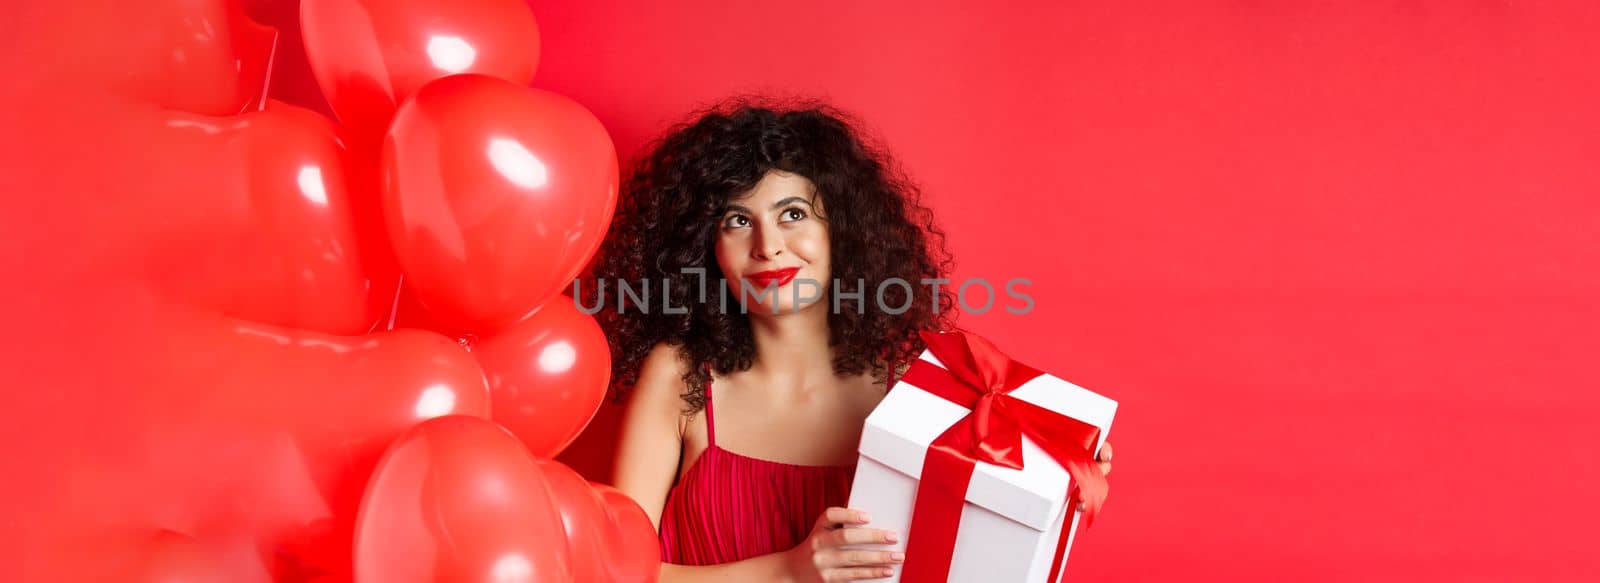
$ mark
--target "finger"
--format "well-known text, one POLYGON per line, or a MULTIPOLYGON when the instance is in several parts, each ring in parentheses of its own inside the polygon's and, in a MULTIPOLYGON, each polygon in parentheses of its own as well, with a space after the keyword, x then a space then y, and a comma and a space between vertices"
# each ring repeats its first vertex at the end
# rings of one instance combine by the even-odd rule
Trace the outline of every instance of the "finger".
POLYGON ((1112 468, 1112 464, 1108 461, 1099 463, 1099 467, 1103 475, 1110 475, 1112 468))
POLYGON ((1112 461, 1113 453, 1113 449, 1110 441, 1103 443, 1100 451, 1095 461, 1110 463, 1112 461))
POLYGON ((819 528, 835 528, 847 524, 865 524, 870 518, 865 512, 843 507, 831 507, 826 509, 816 525, 819 528))
POLYGON ((904 559, 904 553, 899 551, 880 551, 861 549, 847 549, 827 553, 822 562, 827 567, 881 566, 901 563, 904 559))
POLYGON ((886 567, 848 567, 850 568, 831 569, 824 576, 825 581, 850 581, 886 578, 892 576, 894 572, 892 568, 886 567))
POLYGON ((830 532, 825 540, 830 544, 836 546, 850 544, 887 544, 897 542, 898 538, 895 532, 889 530, 865 528, 847 528, 830 532))

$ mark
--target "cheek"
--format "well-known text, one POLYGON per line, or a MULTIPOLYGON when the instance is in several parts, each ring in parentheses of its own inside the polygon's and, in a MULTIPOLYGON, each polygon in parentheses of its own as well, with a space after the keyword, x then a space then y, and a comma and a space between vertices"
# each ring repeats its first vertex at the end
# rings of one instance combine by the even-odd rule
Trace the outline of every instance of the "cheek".
POLYGON ((719 236, 716 241, 714 254, 717 264, 724 274, 739 272, 738 258, 743 256, 739 251, 737 242, 725 236, 719 236))
POLYGON ((815 267, 825 269, 829 267, 830 251, 830 242, 825 229, 819 229, 814 232, 807 232, 792 240, 791 245, 802 258, 815 267))

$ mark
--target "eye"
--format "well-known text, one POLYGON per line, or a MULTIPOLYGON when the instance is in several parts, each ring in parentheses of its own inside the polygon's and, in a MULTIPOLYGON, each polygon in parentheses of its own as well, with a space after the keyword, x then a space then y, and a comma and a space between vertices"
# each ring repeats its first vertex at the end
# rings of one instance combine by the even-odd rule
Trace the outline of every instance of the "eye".
POLYGON ((807 215, 806 215, 805 211, 798 207, 789 207, 783 211, 782 215, 786 220, 796 221, 805 219, 807 215))
POLYGON ((749 225, 749 219, 742 215, 735 214, 725 218, 723 225, 724 228, 740 228, 749 225))

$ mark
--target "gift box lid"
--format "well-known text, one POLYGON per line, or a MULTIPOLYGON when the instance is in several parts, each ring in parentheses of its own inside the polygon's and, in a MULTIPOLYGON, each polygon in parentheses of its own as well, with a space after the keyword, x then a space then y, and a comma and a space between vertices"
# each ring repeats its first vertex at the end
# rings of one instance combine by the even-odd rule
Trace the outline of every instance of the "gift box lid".
MULTIPOLYGON (((931 443, 949 427, 971 412, 967 409, 906 382, 898 382, 867 418, 859 450, 861 454, 910 477, 920 479, 925 454, 931 443)), ((1070 484, 1070 475, 1032 441, 1023 436, 1023 469, 1019 470, 983 463, 977 464, 967 491, 967 501, 1040 531, 1047 531, 1064 505, 1064 496, 1070 484)), ((1050 374, 1042 374, 1010 392, 1015 397, 1101 428, 1096 450, 1105 442, 1118 402, 1050 374)), ((944 368, 943 364, 929 351, 924 351, 920 359, 944 368)))

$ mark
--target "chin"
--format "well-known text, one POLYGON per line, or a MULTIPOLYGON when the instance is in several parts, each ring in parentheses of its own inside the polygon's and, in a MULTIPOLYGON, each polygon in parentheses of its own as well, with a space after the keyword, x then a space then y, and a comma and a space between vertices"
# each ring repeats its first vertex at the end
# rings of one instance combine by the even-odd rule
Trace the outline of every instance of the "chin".
POLYGON ((797 312, 793 301, 784 301, 776 304, 770 303, 750 304, 749 311, 753 314, 760 313, 758 314, 773 316, 782 316, 793 315, 805 312, 815 308, 815 303, 802 305, 797 312))
POLYGON ((779 316, 790 315, 794 313, 794 309, 792 305, 787 303, 775 305, 764 303, 752 307, 764 315, 779 316))

